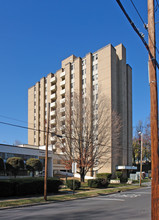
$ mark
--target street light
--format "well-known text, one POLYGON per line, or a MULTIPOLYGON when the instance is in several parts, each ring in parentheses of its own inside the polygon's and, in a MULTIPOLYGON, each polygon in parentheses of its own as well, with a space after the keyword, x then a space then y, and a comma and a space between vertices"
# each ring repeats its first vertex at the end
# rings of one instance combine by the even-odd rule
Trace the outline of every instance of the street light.
POLYGON ((143 143, 143 133, 142 132, 138 132, 138 133, 141 137, 141 146, 140 159, 140 178, 139 185, 141 186, 142 172, 142 157, 143 143))

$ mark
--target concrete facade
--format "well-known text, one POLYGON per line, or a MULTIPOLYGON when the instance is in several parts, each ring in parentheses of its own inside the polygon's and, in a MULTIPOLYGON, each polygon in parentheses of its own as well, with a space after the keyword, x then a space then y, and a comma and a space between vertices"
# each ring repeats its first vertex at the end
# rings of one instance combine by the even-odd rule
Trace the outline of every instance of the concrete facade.
MULTIPOLYGON (((105 97, 110 110, 109 111, 110 117, 113 111, 120 115, 122 126, 120 136, 120 147, 116 148, 115 143, 113 143, 112 130, 110 132, 110 152, 105 157, 109 159, 107 164, 97 171, 99 172, 106 173, 114 172, 117 165, 127 165, 131 166, 132 162, 132 85, 132 70, 130 66, 126 64, 126 48, 121 44, 115 47, 110 44, 93 53, 89 53, 83 58, 77 57, 73 55, 63 60, 61 66, 62 68, 55 73, 51 73, 44 77, 32 87, 28 91, 28 127, 36 129, 36 131, 30 130, 28 132, 28 144, 35 145, 46 145, 45 135, 47 114, 47 103, 50 102, 50 122, 51 131, 58 134, 65 135, 65 121, 66 101, 70 106, 70 112, 71 110, 73 93, 79 95, 79 102, 82 105, 84 99, 86 98, 91 100, 90 109, 92 113, 89 117, 91 118, 93 113, 93 100, 95 96, 99 98, 101 96, 105 97), (118 151, 118 156, 114 153, 118 151)), ((55 148, 58 145, 56 136, 49 136, 49 144, 53 144, 56 153, 60 153, 59 148, 55 148)))

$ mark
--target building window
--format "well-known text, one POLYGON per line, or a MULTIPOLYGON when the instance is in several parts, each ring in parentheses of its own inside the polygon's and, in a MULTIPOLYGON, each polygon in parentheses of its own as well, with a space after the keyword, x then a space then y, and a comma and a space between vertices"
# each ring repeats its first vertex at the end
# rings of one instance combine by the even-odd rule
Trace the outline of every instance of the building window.
POLYGON ((72 63, 71 65, 71 70, 75 69, 74 68, 74 65, 72 63))
POLYGON ((98 64, 96 64, 96 71, 98 68, 98 64))
POLYGON ((82 60, 82 66, 86 64, 86 60, 84 60, 86 59, 82 60))
POLYGON ((71 83, 71 88, 73 88, 73 83, 71 83))
POLYGON ((71 75, 71 79, 75 78, 74 77, 72 73, 71 75))

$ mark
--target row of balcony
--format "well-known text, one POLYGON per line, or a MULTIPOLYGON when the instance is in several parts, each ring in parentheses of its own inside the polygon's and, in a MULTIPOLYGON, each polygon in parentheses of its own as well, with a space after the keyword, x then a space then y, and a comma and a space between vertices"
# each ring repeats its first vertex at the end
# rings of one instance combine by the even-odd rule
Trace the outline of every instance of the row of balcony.
MULTIPOLYGON (((56 76, 54 75, 51 79, 51 83, 57 82, 56 81, 56 76)), ((61 78, 65 76, 65 71, 61 72, 60 76, 61 78)))
MULTIPOLYGON (((56 92, 56 87, 57 89, 56 85, 52 85, 50 89, 50 90, 54 92, 55 90, 56 92)), ((60 86, 64 86, 65 84, 65 80, 64 80, 60 82, 60 86)))
MULTIPOLYGON (((53 125, 56 124, 56 119, 55 118, 51 120, 51 124, 53 125)), ((60 119, 60 121, 64 121, 65 120, 65 116, 62 116, 60 119)))
MULTIPOLYGON (((52 93, 54 94, 51 94, 50 98, 52 99, 56 99, 56 93, 52 93)), ((65 89, 62 89, 60 92, 61 95, 64 95, 65 93, 65 89)))

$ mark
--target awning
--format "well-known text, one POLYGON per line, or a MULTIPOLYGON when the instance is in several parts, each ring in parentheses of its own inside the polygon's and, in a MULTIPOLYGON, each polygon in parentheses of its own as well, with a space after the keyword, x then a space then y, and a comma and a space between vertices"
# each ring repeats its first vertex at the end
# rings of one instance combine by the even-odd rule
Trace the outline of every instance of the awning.
POLYGON ((135 166, 128 166, 122 165, 118 165, 117 167, 116 165, 116 170, 137 170, 137 167, 135 166))

